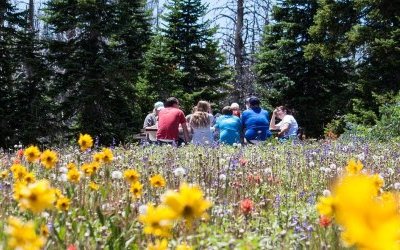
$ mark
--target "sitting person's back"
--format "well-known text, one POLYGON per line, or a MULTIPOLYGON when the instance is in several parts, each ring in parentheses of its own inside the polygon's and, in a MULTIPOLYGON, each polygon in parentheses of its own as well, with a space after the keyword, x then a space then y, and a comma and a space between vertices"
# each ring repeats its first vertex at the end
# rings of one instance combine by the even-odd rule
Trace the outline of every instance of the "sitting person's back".
POLYGON ((258 141, 264 141, 271 136, 269 129, 269 113, 265 110, 260 107, 260 103, 259 99, 255 97, 251 97, 249 101, 250 104, 250 108, 246 110, 242 113, 242 125, 245 130, 245 137, 247 141, 257 140, 258 141))
POLYGON ((213 119, 213 116, 207 112, 209 109, 209 103, 204 101, 199 101, 196 112, 192 114, 190 121, 190 126, 192 130, 192 143, 196 145, 202 145, 211 144, 213 141, 213 135, 211 129, 211 123, 213 119))
POLYGON ((236 116, 234 116, 232 111, 230 107, 228 106, 227 106, 222 109, 222 114, 218 119, 216 123, 215 128, 219 130, 219 141, 224 144, 232 145, 234 143, 240 143, 241 123, 240 119, 236 116))

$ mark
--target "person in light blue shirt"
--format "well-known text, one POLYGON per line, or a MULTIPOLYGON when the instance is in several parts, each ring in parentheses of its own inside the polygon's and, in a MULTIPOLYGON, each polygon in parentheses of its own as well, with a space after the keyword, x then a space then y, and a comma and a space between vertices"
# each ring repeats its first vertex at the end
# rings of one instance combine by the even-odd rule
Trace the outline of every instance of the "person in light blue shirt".
POLYGON ((269 112, 265 110, 260 107, 260 100, 256 97, 252 96, 249 100, 249 109, 245 110, 242 114, 242 126, 244 130, 244 136, 248 143, 253 143, 256 141, 264 141, 272 135, 269 129, 269 112))
POLYGON ((219 131, 219 139, 220 143, 225 144, 231 145, 235 143, 240 143, 241 141, 241 123, 240 119, 236 116, 233 115, 233 112, 229 106, 227 106, 222 109, 222 114, 217 120, 215 125, 215 129, 219 131))

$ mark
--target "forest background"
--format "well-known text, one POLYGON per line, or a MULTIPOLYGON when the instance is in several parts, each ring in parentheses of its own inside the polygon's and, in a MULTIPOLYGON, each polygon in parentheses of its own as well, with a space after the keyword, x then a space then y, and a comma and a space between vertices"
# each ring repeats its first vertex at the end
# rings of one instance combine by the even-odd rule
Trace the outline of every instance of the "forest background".
POLYGON ((243 104, 245 98, 253 94, 261 97, 263 107, 270 110, 277 105, 286 105, 294 110, 296 118, 308 137, 319 138, 326 136, 334 137, 346 131, 353 131, 380 139, 391 139, 400 137, 400 1, 386 0, 230 0, 207 3, 199 0, 170 0, 164 3, 156 0, 76 0, 20 1, 0 0, 0 147, 9 148, 16 144, 38 143, 43 144, 63 142, 76 137, 78 133, 89 133, 103 144, 130 142, 134 134, 140 131, 144 117, 151 111, 153 102, 172 96, 179 98, 186 113, 200 100, 209 100, 215 112, 234 101, 243 104))

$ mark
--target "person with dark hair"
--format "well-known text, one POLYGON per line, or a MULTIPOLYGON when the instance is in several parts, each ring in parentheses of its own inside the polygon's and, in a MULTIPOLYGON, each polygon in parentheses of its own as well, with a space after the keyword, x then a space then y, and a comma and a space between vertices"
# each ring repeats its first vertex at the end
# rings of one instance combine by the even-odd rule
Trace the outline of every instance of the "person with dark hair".
POLYGON ((222 115, 218 118, 216 122, 215 129, 219 131, 219 141, 224 144, 232 145, 234 143, 240 143, 241 141, 241 123, 240 119, 236 116, 233 115, 233 111, 231 110, 230 106, 225 106, 222 110, 222 115))
POLYGON ((273 116, 272 114, 270 125, 270 129, 277 129, 279 130, 278 135, 279 140, 282 142, 290 139, 294 139, 297 138, 298 126, 298 124, 294 117, 292 116, 290 111, 287 107, 283 106, 278 106, 273 112, 273 116), (276 117, 280 119, 281 120, 280 122, 276 124, 276 117))
POLYGON ((177 145, 181 145, 182 142, 187 143, 189 139, 189 135, 185 116, 183 111, 179 107, 179 101, 176 97, 171 97, 166 100, 165 104, 165 108, 160 111, 158 117, 158 123, 157 140, 161 143, 168 143, 170 144, 177 143, 177 145), (179 137, 179 125, 181 125, 183 132, 184 138, 184 142, 179 137))
POLYGON ((271 132, 269 130, 269 112, 265 110, 260 107, 261 102, 256 96, 250 97, 248 102, 249 108, 242 113, 242 126, 244 130, 244 136, 248 143, 256 143, 260 141, 264 141, 271 136, 271 132))

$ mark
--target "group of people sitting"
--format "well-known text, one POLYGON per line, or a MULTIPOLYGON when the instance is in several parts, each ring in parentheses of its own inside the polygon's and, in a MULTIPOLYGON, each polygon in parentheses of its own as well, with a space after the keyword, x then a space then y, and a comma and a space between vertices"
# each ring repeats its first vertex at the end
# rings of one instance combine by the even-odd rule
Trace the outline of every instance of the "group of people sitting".
POLYGON ((172 144, 179 145, 190 142, 196 145, 211 145, 216 139, 219 143, 231 145, 242 143, 255 144, 266 140, 272 136, 272 131, 276 131, 279 141, 283 142, 288 140, 297 138, 298 126, 297 122, 288 109, 284 106, 280 106, 274 109, 271 119, 268 111, 260 107, 260 101, 258 97, 253 96, 246 99, 246 109, 242 111, 237 103, 233 103, 229 106, 225 106, 222 110, 220 115, 213 116, 210 103, 206 101, 199 101, 197 105, 193 109, 191 114, 186 116, 180 108, 179 100, 174 97, 168 98, 165 103, 161 102, 155 102, 153 112, 146 116, 143 127, 146 132, 148 142, 160 144, 172 144))

